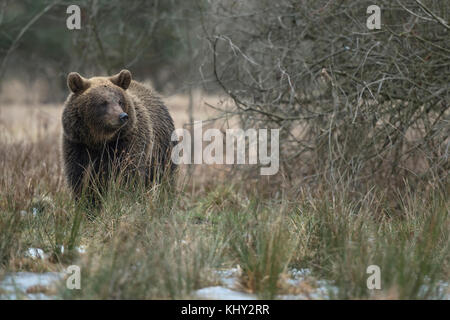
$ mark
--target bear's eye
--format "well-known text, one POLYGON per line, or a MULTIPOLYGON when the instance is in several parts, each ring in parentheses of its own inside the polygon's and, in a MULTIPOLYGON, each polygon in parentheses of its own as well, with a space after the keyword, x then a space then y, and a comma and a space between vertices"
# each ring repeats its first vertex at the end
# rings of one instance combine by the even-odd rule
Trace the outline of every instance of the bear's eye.
POLYGON ((121 100, 119 100, 119 104, 122 108, 124 106, 124 102, 121 100))

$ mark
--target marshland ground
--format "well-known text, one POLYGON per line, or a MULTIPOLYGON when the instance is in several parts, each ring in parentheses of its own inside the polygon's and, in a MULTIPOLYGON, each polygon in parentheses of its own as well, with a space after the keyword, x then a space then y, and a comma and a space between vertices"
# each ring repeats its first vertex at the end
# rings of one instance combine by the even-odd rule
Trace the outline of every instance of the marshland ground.
MULTIPOLYGON (((198 289, 223 285, 217 271, 231 269, 238 270, 232 290, 251 294, 255 297, 273 299, 285 296, 301 298, 388 299, 448 299, 449 259, 449 240, 448 194, 444 190, 430 186, 417 192, 406 183, 394 189, 383 189, 375 185, 364 192, 356 193, 347 188, 345 180, 332 186, 328 181, 314 187, 305 184, 293 187, 285 180, 272 185, 270 179, 284 180, 279 177, 242 178, 242 173, 227 166, 198 165, 190 169, 182 165, 176 185, 170 191, 157 187, 150 190, 122 190, 113 186, 105 197, 102 209, 93 220, 86 218, 86 211, 75 204, 65 183, 60 160, 61 117, 62 105, 29 105, 11 104, 0 107, 0 278, 19 272, 64 272, 69 264, 81 267, 81 290, 68 290, 64 281, 26 289, 52 298, 77 299, 176 299, 195 298, 198 289), (380 266, 381 290, 369 290, 367 284, 369 264, 380 266), (307 270, 307 276, 298 282, 289 282, 294 270, 307 270), (31 248, 39 248, 43 254, 35 256, 29 254, 31 248), (314 295, 324 280, 329 285, 322 288, 322 295, 314 295)), ((187 110, 188 98, 184 96, 173 96, 164 98, 178 129, 188 121, 187 110)), ((215 115, 205 103, 217 103, 221 98, 214 96, 203 96, 199 92, 195 94, 196 119, 206 119, 215 115)))

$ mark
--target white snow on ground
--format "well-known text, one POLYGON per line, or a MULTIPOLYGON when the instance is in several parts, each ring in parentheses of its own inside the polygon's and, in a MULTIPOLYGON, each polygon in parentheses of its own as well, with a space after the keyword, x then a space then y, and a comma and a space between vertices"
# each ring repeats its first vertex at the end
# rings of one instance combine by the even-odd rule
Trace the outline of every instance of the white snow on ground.
POLYGON ((222 286, 215 286, 211 287, 207 287, 195 291, 195 297, 202 299, 225 300, 255 300, 257 299, 256 295, 250 294, 245 293, 229 289, 222 286))
MULTIPOLYGON (((4 277, 0 282, 0 299, 53 299, 56 297, 40 293, 26 293, 27 289, 38 285, 48 287, 55 283, 64 279, 65 273, 61 272, 48 272, 44 273, 22 272, 8 273, 4 277)), ((241 274, 240 268, 231 268, 229 269, 212 271, 219 279, 220 285, 202 288, 193 292, 193 297, 200 299, 229 300, 254 300, 258 298, 256 294, 252 294, 239 291, 239 278, 241 274)), ((339 289, 330 282, 326 280, 313 281, 315 288, 307 294, 283 294, 276 297, 277 299, 286 300, 325 299, 331 299, 330 294, 337 295, 339 289)), ((311 271, 308 269, 289 269, 290 278, 286 280, 287 285, 295 287, 301 285, 303 281, 311 280, 311 271)), ((440 281, 438 287, 439 295, 444 296, 444 299, 450 300, 449 282, 440 281)), ((42 259, 46 256, 42 249, 36 248, 29 248, 26 255, 34 259, 42 259)), ((85 250, 84 246, 76 249, 82 254, 85 250)), ((427 290, 426 285, 420 290, 427 290)))
MULTIPOLYGON (((26 272, 17 272, 13 273, 11 272, 6 274, 3 279, 0 279, 0 299, 53 299, 56 297, 47 295, 43 293, 27 293, 27 289, 36 286, 48 287, 58 281, 62 280, 66 274, 63 272, 48 272, 44 273, 26 272)), ((44 252, 42 249, 29 247, 23 256, 35 260, 44 260, 48 258, 49 254, 44 252)), ((82 254, 86 252, 85 246, 75 247, 75 250, 82 254)), ((64 246, 60 246, 61 253, 64 253, 64 246)))
MULTIPOLYGON (((25 256, 34 260, 39 259, 45 259, 49 257, 49 254, 45 253, 42 249, 30 247, 25 253, 25 256)), ((78 247, 73 248, 79 253, 82 254, 86 253, 86 247, 82 245, 78 247)), ((62 246, 59 246, 59 249, 62 254, 64 254, 65 249, 64 245, 60 245, 62 246)))
POLYGON ((234 288, 236 288, 239 280, 240 273, 240 269, 236 268, 229 268, 231 269, 219 270, 214 270, 213 272, 220 280, 221 286, 215 286, 203 288, 195 291, 193 296, 200 299, 227 300, 256 300, 257 296, 253 294, 246 293, 235 290, 234 288))
POLYGON ((28 248, 28 249, 25 254, 25 256, 30 258, 34 260, 39 259, 44 259, 45 257, 44 251, 42 249, 38 248, 28 248))
POLYGON ((29 272, 17 272, 7 274, 0 283, 1 292, 0 293, 0 299, 51 299, 55 297, 48 296, 42 293, 28 294, 26 292, 28 288, 39 285, 42 286, 49 286, 55 282, 62 280, 65 274, 56 272, 37 273, 29 272))
MULTIPOLYGON (((252 300, 257 299, 257 295, 241 292, 237 290, 241 270, 238 268, 232 268, 230 269, 213 271, 219 278, 221 286, 215 286, 203 288, 195 291, 193 296, 200 299, 231 300, 235 300, 239 299, 246 300, 252 300)), ((329 299, 329 292, 337 293, 337 288, 327 281, 323 280, 316 281, 317 288, 307 295, 303 294, 292 294, 278 295, 276 299, 287 300, 323 299, 329 299)), ((292 269, 289 271, 291 278, 286 280, 287 284, 291 286, 299 286, 312 272, 308 269, 292 269)))
MULTIPOLYGON (((443 300, 450 300, 450 286, 449 282, 442 281, 438 281, 436 285, 435 294, 436 294, 443 297, 443 300)), ((423 293, 427 292, 429 290, 429 286, 425 284, 420 287, 420 291, 423 293)), ((425 279, 428 280, 430 279, 425 279)))

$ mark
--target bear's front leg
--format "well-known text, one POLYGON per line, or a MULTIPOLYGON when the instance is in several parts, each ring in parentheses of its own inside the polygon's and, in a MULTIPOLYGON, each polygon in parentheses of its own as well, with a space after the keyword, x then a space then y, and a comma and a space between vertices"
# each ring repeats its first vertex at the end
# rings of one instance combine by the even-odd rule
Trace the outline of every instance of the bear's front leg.
POLYGON ((84 187, 86 183, 86 179, 88 175, 86 173, 89 167, 90 160, 89 153, 87 149, 83 144, 70 141, 64 137, 62 146, 63 154, 63 161, 66 174, 66 177, 68 184, 72 191, 76 199, 79 200, 84 191, 84 187))

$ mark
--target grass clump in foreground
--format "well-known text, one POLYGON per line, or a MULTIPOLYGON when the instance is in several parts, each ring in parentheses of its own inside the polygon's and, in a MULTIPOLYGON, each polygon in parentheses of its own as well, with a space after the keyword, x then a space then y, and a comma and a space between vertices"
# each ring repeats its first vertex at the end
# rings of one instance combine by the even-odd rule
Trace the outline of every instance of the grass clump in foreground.
MULTIPOLYGON (((351 200, 345 193, 332 195, 325 192, 315 195, 303 193, 295 200, 261 200, 256 195, 240 193, 236 185, 232 191, 217 187, 195 200, 183 192, 175 194, 156 189, 146 192, 114 192, 105 196, 103 208, 93 220, 87 219, 81 211, 67 199, 65 205, 56 201, 34 217, 21 217, 15 212, 2 212, 0 222, 2 229, 2 267, 5 271, 33 269, 33 262, 21 258, 27 247, 39 247, 51 253, 47 266, 48 270, 62 269, 69 264, 79 264, 82 271, 82 290, 68 290, 62 285, 57 292, 62 298, 115 299, 175 299, 192 297, 194 290, 217 284, 212 271, 220 268, 239 265, 241 270, 238 290, 255 293, 258 297, 272 299, 287 291, 282 282, 290 268, 309 268, 314 278, 327 280, 339 289, 332 292, 332 298, 443 298, 443 292, 439 291, 438 282, 448 278, 449 262, 448 232, 449 228, 448 209, 443 193, 431 192, 420 197, 407 193, 395 210, 383 206, 383 196, 372 191, 361 200, 351 200), (371 291, 367 289, 366 267, 373 264, 381 267, 382 291, 371 291), (79 255, 74 249, 81 245, 87 247, 87 253, 79 255), (67 249, 62 254, 61 245, 67 249)), ((43 271, 47 268, 41 265, 37 270, 43 271)))

